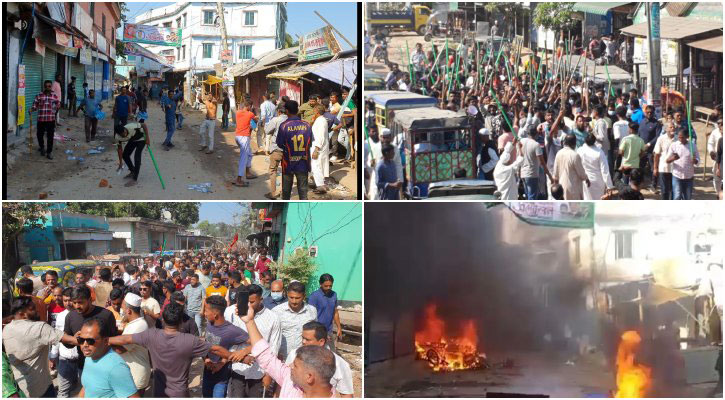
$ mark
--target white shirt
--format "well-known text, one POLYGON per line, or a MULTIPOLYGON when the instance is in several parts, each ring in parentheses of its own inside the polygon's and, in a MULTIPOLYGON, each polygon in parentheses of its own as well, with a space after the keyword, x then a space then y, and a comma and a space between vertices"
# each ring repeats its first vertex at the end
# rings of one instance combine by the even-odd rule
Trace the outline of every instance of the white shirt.
POLYGON ((477 164, 479 168, 485 173, 487 173, 494 169, 499 159, 499 158, 494 149, 489 147, 488 152, 490 159, 487 163, 481 165, 481 157, 480 153, 477 157, 477 164))
POLYGON ((610 145, 608 136, 607 132, 608 130, 608 126, 605 119, 600 118, 595 121, 593 133, 596 138, 596 145, 605 152, 608 152, 610 149, 610 145))
MULTIPOLYGON (((278 354, 281 343, 281 327, 279 318, 275 313, 270 310, 264 308, 255 315, 254 320, 257 327, 265 340, 269 344, 271 353, 276 356, 278 354)), ((232 363, 232 371, 242 375, 248 379, 260 379, 264 376, 264 372, 255 360, 251 365, 243 363, 232 363)), ((237 314, 236 305, 233 305, 226 308, 224 315, 225 320, 247 332, 246 325, 237 314)), ((247 346, 248 344, 231 346, 230 351, 232 352, 236 351, 247 346)))
MULTIPOLYGON (((73 360, 78 358, 78 350, 76 346, 69 348, 62 344, 57 344, 52 346, 51 350, 51 354, 58 354, 62 358, 66 360, 73 360)), ((56 329, 63 331, 67 314, 71 311, 69 309, 65 309, 65 310, 59 313, 56 318, 56 329)))
POLYGON ((515 161, 509 165, 504 165, 503 161, 510 157, 514 147, 510 141, 505 146, 501 162, 497 163, 494 169, 494 181, 499 192, 501 192, 501 200, 518 200, 518 187, 515 173, 524 160, 524 157, 517 157, 515 161))
MULTIPOLYGON (((711 133, 708 137, 707 146, 707 157, 709 158, 711 152, 717 152, 717 146, 718 140, 722 137, 722 133, 720 132, 719 128, 716 127, 711 133)), ((713 173, 716 169, 717 163, 715 162, 712 167, 713 173)))
POLYGON ((576 151, 580 156, 586 174, 590 181, 590 186, 587 186, 585 182, 582 183, 583 187, 583 196, 584 200, 600 200, 604 193, 606 188, 613 188, 606 155, 602 149, 596 146, 591 146, 584 144, 576 151))
POLYGON ((672 173, 672 164, 666 162, 666 156, 671 145, 677 139, 673 136, 671 139, 666 133, 664 133, 658 137, 653 151, 654 154, 659 154, 660 156, 658 167, 658 172, 663 173, 672 173))
MULTIPOLYGON (((350 395, 354 394, 351 369, 350 368, 349 363, 340 356, 333 352, 335 359, 335 372, 330 381, 331 386, 340 394, 345 395, 350 395)), ((290 353, 286 359, 285 364, 291 365, 296 357, 297 348, 290 353)))
POLYGON ((288 353, 302 345, 302 327, 305 323, 317 320, 317 309, 313 306, 305 303, 300 311, 296 312, 292 311, 289 306, 289 302, 286 302, 271 309, 279 318, 281 329, 282 339, 279 353, 282 358, 286 358, 288 353))
MULTIPOLYGON (((137 389, 143 389, 148 387, 151 373, 151 366, 149 352, 145 347, 135 344, 131 344, 123 346, 127 351, 119 355, 124 359, 130 370, 137 389)), ((122 333, 128 335, 143 332, 150 329, 144 317, 140 317, 128 323, 127 323, 122 333)))
POLYGON ((627 136, 629 132, 629 128, 628 126, 629 122, 627 120, 624 120, 620 121, 614 122, 613 127, 613 135, 616 140, 622 139, 623 137, 627 136))

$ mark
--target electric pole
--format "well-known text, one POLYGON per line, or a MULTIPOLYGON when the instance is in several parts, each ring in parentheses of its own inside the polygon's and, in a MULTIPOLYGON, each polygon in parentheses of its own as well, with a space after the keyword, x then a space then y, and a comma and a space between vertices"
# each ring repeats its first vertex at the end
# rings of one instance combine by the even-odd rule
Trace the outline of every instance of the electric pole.
POLYGON ((662 74, 660 56, 660 5, 657 1, 652 3, 647 3, 647 17, 648 25, 647 36, 649 51, 647 63, 648 67, 647 91, 649 104, 655 107, 655 117, 659 119, 662 115, 661 98, 662 74))
MULTIPOLYGON (((219 19, 221 28, 222 38, 222 52, 226 55, 228 48, 227 37, 227 33, 224 15, 223 7, 221 2, 217 2, 217 12, 219 19)), ((222 76, 220 77, 223 81, 226 74, 226 70, 227 62, 221 59, 223 57, 220 57, 220 61, 222 65, 222 76)), ((222 91, 226 90, 222 81, 222 91)), ((222 96, 218 94, 220 101, 222 96)), ((233 99, 234 97, 230 95, 230 99, 233 99)), ((217 113, 221 113, 221 110, 220 111, 217 113)))

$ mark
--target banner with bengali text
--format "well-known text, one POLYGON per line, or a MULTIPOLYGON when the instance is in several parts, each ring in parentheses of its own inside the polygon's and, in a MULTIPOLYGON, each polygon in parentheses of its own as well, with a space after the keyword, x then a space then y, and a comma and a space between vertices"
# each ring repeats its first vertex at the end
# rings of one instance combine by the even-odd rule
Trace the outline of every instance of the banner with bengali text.
POLYGON ((586 229, 590 229, 594 227, 594 202, 510 202, 506 204, 511 211, 522 220, 530 224, 557 227, 586 229))
POLYGON ((333 56, 341 51, 340 46, 330 26, 326 26, 309 33, 303 36, 298 57, 298 61, 302 61, 311 60, 333 56))
POLYGON ((151 44, 166 46, 181 47, 182 28, 160 27, 148 25, 130 24, 125 24, 123 32, 123 40, 127 42, 131 42, 151 44))

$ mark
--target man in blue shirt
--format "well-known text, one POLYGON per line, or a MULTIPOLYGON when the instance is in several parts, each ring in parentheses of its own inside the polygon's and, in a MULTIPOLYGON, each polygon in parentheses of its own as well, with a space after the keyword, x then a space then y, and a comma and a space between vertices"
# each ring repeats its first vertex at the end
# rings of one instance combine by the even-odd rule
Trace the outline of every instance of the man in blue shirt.
POLYGON ((339 315, 337 308, 337 294, 332 289, 334 278, 329 273, 324 273, 319 277, 320 288, 311 294, 308 299, 308 303, 317 309, 317 321, 326 327, 328 334, 328 338, 327 342, 331 350, 335 352, 335 337, 333 334, 332 325, 334 320, 337 331, 336 339, 342 338, 342 330, 339 315))
POLYGON ((104 337, 104 326, 106 322, 101 319, 92 318, 84 322, 77 338, 82 353, 86 357, 81 378, 82 388, 79 397, 96 398, 117 398, 140 397, 128 365, 117 353, 110 348, 108 337, 104 337))
POLYGON ((165 93, 164 91, 161 100, 161 106, 164 111, 165 115, 165 122, 167 133, 166 139, 163 143, 164 149, 168 151, 175 146, 171 143, 171 139, 175 131, 176 125, 176 101, 170 98, 172 94, 172 89, 168 89, 165 93))
POLYGON ((630 119, 634 122, 638 124, 640 124, 641 120, 644 118, 644 114, 640 106, 639 101, 639 100, 635 98, 631 98, 630 101, 630 105, 632 112, 630 119))
POLYGON ((293 180, 297 179, 297 187, 300 200, 307 200, 308 184, 308 176, 311 169, 310 147, 312 138, 312 133, 311 126, 297 115, 299 108, 298 103, 293 100, 285 102, 288 118, 279 125, 276 143, 283 153, 282 164, 282 196, 283 200, 289 200, 291 195, 293 180))
POLYGON ((656 142, 662 131, 662 125, 654 115, 654 107, 651 105, 646 105, 644 113, 644 117, 639 124, 638 135, 645 143, 645 147, 646 153, 641 162, 640 167, 642 170, 650 180, 653 193, 657 188, 657 179, 653 176, 654 168, 654 159, 653 152, 656 142))
POLYGON ((402 186, 402 177, 398 177, 396 164, 393 160, 395 147, 390 144, 384 144, 382 148, 383 161, 376 165, 376 176, 377 180, 376 184, 379 194, 379 199, 384 200, 399 200, 399 193, 402 186))
POLYGON ((84 124, 86 142, 93 140, 95 140, 95 136, 97 131, 97 125, 98 121, 96 117, 96 114, 100 106, 98 99, 95 98, 95 90, 90 89, 88 92, 81 105, 80 109, 82 109, 85 115, 84 124))
POLYGON ((128 117, 131 112, 131 102, 128 96, 127 91, 127 87, 121 87, 121 94, 115 98, 113 110, 114 126, 119 126, 117 125, 125 126, 127 123, 128 117))
POLYGON ((270 288, 270 292, 269 296, 263 297, 263 304, 266 308, 270 310, 279 305, 287 301, 284 296, 284 288, 282 280, 276 280, 271 283, 270 288))

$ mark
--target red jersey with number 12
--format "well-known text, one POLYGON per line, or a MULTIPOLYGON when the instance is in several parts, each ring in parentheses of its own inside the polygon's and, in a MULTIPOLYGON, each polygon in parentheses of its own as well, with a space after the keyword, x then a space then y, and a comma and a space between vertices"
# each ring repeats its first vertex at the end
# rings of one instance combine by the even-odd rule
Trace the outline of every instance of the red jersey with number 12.
POLYGON ((282 174, 303 173, 307 173, 311 170, 310 159, 310 147, 312 139, 312 134, 310 125, 296 116, 286 119, 279 127, 276 142, 277 146, 281 148, 283 152, 282 167, 282 174))

